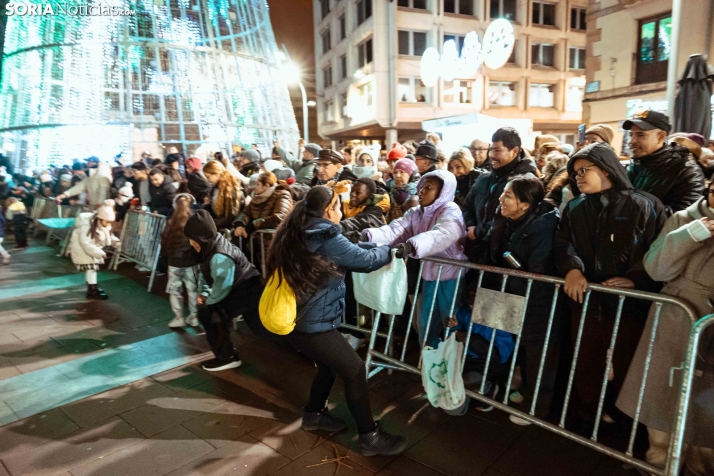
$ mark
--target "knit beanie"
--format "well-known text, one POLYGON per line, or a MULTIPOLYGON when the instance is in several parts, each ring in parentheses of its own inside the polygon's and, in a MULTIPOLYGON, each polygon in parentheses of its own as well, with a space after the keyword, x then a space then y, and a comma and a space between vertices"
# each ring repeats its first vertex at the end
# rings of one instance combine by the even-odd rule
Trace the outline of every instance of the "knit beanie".
POLYGON ((72 169, 74 171, 80 171, 84 170, 84 166, 83 164, 79 162, 75 162, 74 164, 73 162, 72 169))
POLYGON ((412 174, 417 170, 417 166, 415 162, 407 158, 403 158, 398 160, 394 166, 393 170, 400 170, 407 173, 411 177, 412 174))
POLYGON ((246 150, 241 151, 241 157, 249 161, 249 163, 259 163, 261 159, 261 158, 260 154, 255 150, 250 149, 246 150))
POLYGON ((586 130, 585 134, 592 134, 596 135, 606 142, 610 145, 614 136, 614 132, 612 128, 605 124, 596 124, 586 130))
POLYGON ((323 149, 317 144, 313 143, 309 143, 304 146, 305 151, 307 151, 311 153, 317 158, 319 154, 319 152, 323 149))
POLYGON ((196 171, 200 171, 202 167, 202 163, 200 159, 197 157, 191 157, 185 161, 185 166, 191 167, 192 169, 196 171))
POLYGON ((134 197, 133 187, 131 182, 127 182, 118 190, 118 194, 126 198, 126 199, 130 199, 134 197))
POLYGON ((97 209, 97 214, 98 218, 106 221, 113 222, 116 220, 115 209, 114 211, 115 201, 113 200, 109 199, 104 201, 102 205, 97 209))
POLYGON ((51 175, 47 173, 45 173, 40 176, 40 182, 43 183, 52 182, 53 180, 51 175))
POLYGON ((405 157, 408 151, 400 144, 395 142, 392 146, 392 149, 388 152, 387 159, 388 161, 401 159, 405 157))
POLYGON ((72 175, 70 174, 63 174, 59 176, 60 182, 70 182, 72 178, 72 175))

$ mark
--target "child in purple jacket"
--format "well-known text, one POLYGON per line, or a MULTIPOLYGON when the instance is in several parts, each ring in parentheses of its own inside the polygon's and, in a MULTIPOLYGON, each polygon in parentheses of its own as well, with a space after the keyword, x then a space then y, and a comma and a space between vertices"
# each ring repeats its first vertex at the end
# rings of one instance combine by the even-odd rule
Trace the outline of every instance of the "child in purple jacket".
MULTIPOLYGON (((420 206, 412 208, 402 217, 383 227, 363 230, 368 241, 388 244, 398 249, 397 257, 419 259, 429 257, 436 257, 454 260, 468 260, 459 241, 466 233, 465 225, 460 208, 453 202, 457 184, 455 176, 446 170, 437 170, 423 175, 417 186, 420 206)), ((439 277, 439 264, 424 261, 421 290, 422 296, 418 319, 419 343, 423 343, 430 309, 436 292, 436 301, 426 344, 434 347, 438 346, 439 336, 443 333, 445 321, 451 317, 451 310, 454 294, 458 291, 456 286, 459 267, 444 265, 439 277)), ((455 309, 459 308, 461 301, 457 295, 455 309)))

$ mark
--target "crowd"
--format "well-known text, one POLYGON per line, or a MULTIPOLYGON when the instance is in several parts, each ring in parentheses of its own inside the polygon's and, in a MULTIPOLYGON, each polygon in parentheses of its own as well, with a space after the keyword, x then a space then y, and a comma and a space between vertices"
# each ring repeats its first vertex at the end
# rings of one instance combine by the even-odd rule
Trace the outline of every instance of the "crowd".
MULTIPOLYGON (((173 150, 162 160, 145 157, 131 165, 111 167, 93 157, 66 169, 39 172, 39 177, 13 176, 14 186, 0 175, 0 188, 14 225, 18 247, 24 247, 22 210, 32 206, 32 195, 52 196, 62 203, 88 205, 71 240, 71 256, 78 269, 87 272, 88 298, 107 298, 96 283, 96 270, 117 239, 110 232, 132 206, 168 216, 162 247, 174 317, 169 326, 202 325, 216 358, 203 366, 211 371, 236 368, 242 363, 230 339, 230 320, 241 316, 255 334, 281 342, 314 360, 318 369, 303 420, 304 428, 340 431, 346 423, 327 413, 325 402, 337 375, 344 379, 348 406, 360 432, 360 445, 365 454, 396 454, 405 448, 405 439, 384 433, 372 419, 364 364, 356 352, 360 336, 340 333, 340 324, 360 322, 363 310, 355 303, 349 271, 372 272, 394 259, 407 259, 410 298, 403 316, 415 305, 418 340, 435 348, 448 327, 463 341, 470 331, 464 380, 474 385, 483 379, 490 340, 495 342, 485 387, 494 399, 507 391, 511 402, 529 409, 536 395, 536 417, 553 417, 563 376, 568 371, 585 304, 585 321, 566 426, 588 436, 595 422, 606 360, 613 359, 602 421, 616 427, 634 417, 654 313, 646 301, 588 292, 588 283, 672 295, 688 301, 703 317, 714 307, 714 154, 698 134, 672 134, 668 116, 647 110, 624 122, 632 155, 621 158, 610 145, 615 132, 605 124, 587 129, 584 142, 574 148, 546 135, 537 137, 534 150, 526 151, 516 130, 507 127, 448 154, 436 133, 417 143, 396 143, 385 150, 353 145, 339 151, 301 142, 296 158, 275 142, 270 159, 264 160, 256 149, 245 149, 231 158, 219 151, 206 163, 173 150), (500 275, 468 273, 459 280, 461 267, 419 261, 430 256, 562 277, 566 281, 553 306, 554 285, 534 281, 530 290, 520 345, 516 350, 514 335, 469 322, 478 286, 501 291, 500 275), (295 329, 286 336, 271 335, 262 324, 257 308, 265 284, 256 264, 288 283, 297 301, 295 329), (246 240, 260 230, 274 230, 264 264, 247 258, 246 240), (522 382, 517 392, 504 388, 511 360, 516 359, 522 382), (538 372, 547 334, 550 338, 542 376, 538 372), (184 318, 182 289, 188 293, 189 315, 184 318), (616 320, 619 324, 614 353, 610 342, 616 320), (416 300, 420 263, 424 267, 416 300)), ((648 462, 663 464, 678 387, 669 385, 670 371, 681 363, 690 328, 678 308, 664 303, 640 419, 649 434, 648 462)), ((695 474, 714 474, 713 366, 703 365, 695 383, 687 437, 686 465, 695 474)), ((504 291, 525 297, 528 285, 524 279, 510 278, 504 291)), ((714 362, 713 340, 706 338, 700 354, 706 364, 714 362)), ((527 421, 511 415, 513 424, 528 425, 527 421)), ((406 318, 397 319, 406 332, 406 318)), ((5 265, 10 258, 0 247, 5 265)))

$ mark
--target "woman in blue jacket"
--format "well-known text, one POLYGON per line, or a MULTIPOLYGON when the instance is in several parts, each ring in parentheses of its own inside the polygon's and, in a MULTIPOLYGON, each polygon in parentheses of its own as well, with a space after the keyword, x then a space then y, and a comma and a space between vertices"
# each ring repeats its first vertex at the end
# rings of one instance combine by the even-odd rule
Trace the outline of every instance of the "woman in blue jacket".
POLYGON ((346 427, 345 421, 327 414, 326 402, 337 375, 344 380, 347 405, 358 426, 360 449, 364 456, 399 454, 406 448, 406 441, 403 437, 391 435, 381 430, 373 420, 368 392, 365 364, 339 331, 344 309, 345 286, 344 279, 346 271, 371 272, 384 266, 391 261, 390 249, 386 246, 377 247, 374 243, 351 244, 343 235, 339 223, 342 216, 339 195, 327 186, 316 186, 309 191, 304 200, 297 202, 293 210, 277 229, 268 258, 268 276, 279 269, 295 294, 297 302, 297 318, 295 328, 287 337, 291 345, 317 363, 318 371, 311 388, 310 399, 304 411, 302 428, 308 430, 340 431, 346 427))

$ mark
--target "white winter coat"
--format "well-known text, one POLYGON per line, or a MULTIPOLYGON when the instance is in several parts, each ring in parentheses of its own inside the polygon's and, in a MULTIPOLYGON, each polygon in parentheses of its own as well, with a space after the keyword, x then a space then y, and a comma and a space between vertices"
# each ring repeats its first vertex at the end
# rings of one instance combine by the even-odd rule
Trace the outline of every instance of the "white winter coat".
POLYGON ((111 227, 98 227, 97 231, 98 239, 94 239, 88 235, 90 227, 90 223, 93 213, 81 213, 77 219, 76 226, 72 234, 70 242, 70 251, 72 262, 76 265, 103 264, 105 254, 102 248, 106 246, 110 246, 119 240, 111 234, 111 227))

